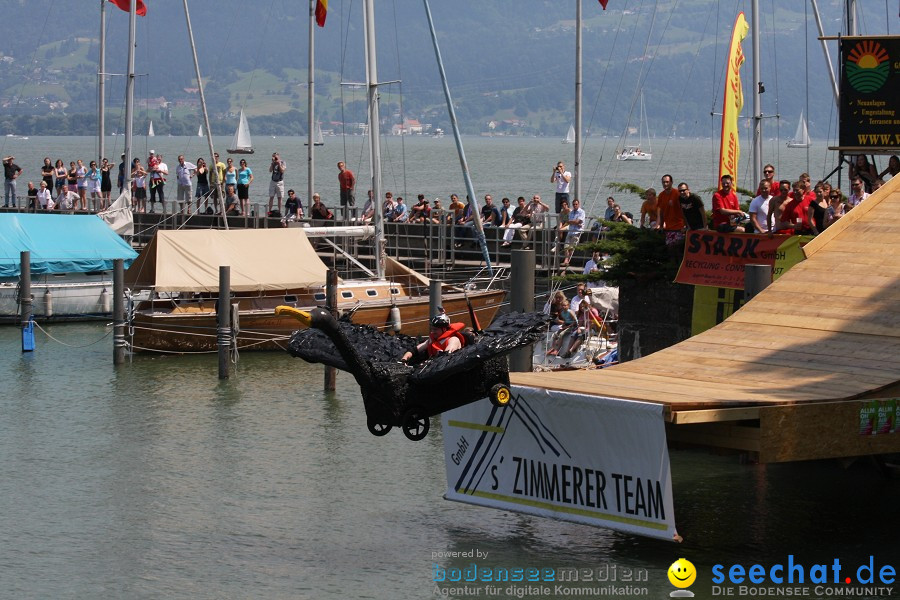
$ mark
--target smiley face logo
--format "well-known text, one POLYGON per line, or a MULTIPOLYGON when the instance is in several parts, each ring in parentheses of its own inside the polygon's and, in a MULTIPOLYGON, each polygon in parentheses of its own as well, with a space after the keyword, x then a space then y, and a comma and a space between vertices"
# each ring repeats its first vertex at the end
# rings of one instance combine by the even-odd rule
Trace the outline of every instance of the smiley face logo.
POLYGON ((692 585, 696 578, 697 573, 693 564, 684 558, 680 558, 669 567, 667 572, 670 583, 677 588, 686 588, 692 585))

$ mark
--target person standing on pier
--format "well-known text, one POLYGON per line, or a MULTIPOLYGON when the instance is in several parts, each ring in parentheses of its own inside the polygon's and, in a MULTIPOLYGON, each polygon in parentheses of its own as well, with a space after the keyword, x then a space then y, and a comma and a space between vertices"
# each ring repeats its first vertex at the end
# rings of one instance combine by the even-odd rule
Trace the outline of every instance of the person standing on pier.
POLYGON ((154 205, 157 195, 162 206, 162 211, 165 215, 165 195, 164 188, 168 171, 168 167, 163 161, 163 155, 156 155, 152 149, 148 160, 150 179, 150 213, 154 213, 154 205))
POLYGON ((12 161, 16 158, 11 155, 3 158, 5 183, 4 190, 4 208, 12 207, 15 208, 17 204, 16 193, 17 184, 16 180, 23 170, 12 161))
POLYGON ((563 200, 569 202, 569 189, 572 176, 571 172, 565 170, 565 164, 560 160, 557 164, 551 176, 551 183, 556 183, 555 206, 555 211, 558 215, 561 210, 563 200))
POLYGON ((192 190, 192 179, 196 170, 196 165, 186 162, 183 155, 179 155, 177 159, 179 164, 176 166, 177 200, 180 207, 178 212, 184 212, 186 203, 187 206, 187 214, 191 214, 192 190))
POLYGON ((102 158, 100 169, 101 177, 100 191, 101 195, 101 204, 104 208, 110 206, 111 202, 111 191, 112 187, 111 182, 110 173, 112 165, 107 158, 102 158))
POLYGON ((240 167, 237 173, 237 191, 241 206, 242 213, 245 215, 250 214, 249 191, 250 186, 254 179, 252 171, 249 167, 245 159, 241 159, 239 162, 240 167))
POLYGON ((356 181, 354 173, 348 169, 342 160, 336 164, 339 171, 338 177, 340 193, 340 201, 343 219, 345 224, 349 222, 349 212, 355 205, 355 200, 354 193, 356 181))
POLYGON ((278 153, 273 153, 269 169, 271 176, 271 180, 269 186, 269 193, 268 212, 269 216, 273 216, 273 201, 277 196, 278 202, 276 209, 280 214, 281 210, 281 204, 284 197, 284 174, 286 170, 286 163, 280 157, 278 153))

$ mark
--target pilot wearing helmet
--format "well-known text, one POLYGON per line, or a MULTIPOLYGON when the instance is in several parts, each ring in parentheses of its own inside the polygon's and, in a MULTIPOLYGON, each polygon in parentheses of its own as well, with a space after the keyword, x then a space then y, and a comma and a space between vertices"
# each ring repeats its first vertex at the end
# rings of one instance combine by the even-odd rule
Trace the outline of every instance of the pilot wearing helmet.
POLYGON ((465 323, 451 323, 449 318, 445 313, 441 312, 430 319, 429 337, 416 347, 415 352, 407 351, 400 360, 407 361, 415 356, 431 358, 440 353, 450 353, 461 349, 466 343, 466 339, 462 332, 465 327, 465 323))

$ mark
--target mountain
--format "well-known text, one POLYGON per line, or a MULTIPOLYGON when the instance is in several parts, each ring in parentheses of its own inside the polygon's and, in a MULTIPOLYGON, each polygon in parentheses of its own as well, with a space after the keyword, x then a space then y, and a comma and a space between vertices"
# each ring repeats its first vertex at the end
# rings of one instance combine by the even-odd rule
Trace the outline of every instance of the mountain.
MULTIPOLYGON (((641 87, 654 136, 715 136, 718 131, 709 114, 721 110, 723 64, 736 9, 749 12, 749 2, 739 0, 726 8, 710 0, 639 2, 612 0, 604 12, 596 2, 584 1, 584 127, 594 133, 620 135, 635 112, 641 87)), ((457 0, 431 3, 441 48, 462 131, 469 133, 494 132, 563 136, 574 112, 574 3, 545 0, 457 0)), ((308 5, 302 2, 221 0, 215 3, 193 3, 191 17, 215 134, 232 133, 238 111, 244 107, 255 134, 305 134, 308 5)), ((95 128, 99 9, 91 2, 70 15, 52 0, 6 0, 0 38, 0 133, 92 134, 95 128)), ((808 116, 811 136, 826 138, 836 119, 826 69, 811 14, 807 26, 802 3, 781 3, 762 18, 763 113, 784 115, 781 138, 788 138, 802 109, 808 116)), ((199 122, 198 96, 182 4, 180 0, 147 0, 148 17, 138 17, 136 67, 137 130, 152 118, 158 133, 191 134, 199 122)), ((383 131, 400 122, 401 90, 403 117, 448 130, 449 125, 422 3, 378 2, 376 11, 380 80, 402 80, 402 84, 381 87, 383 131)), ((339 83, 365 81, 361 2, 331 0, 326 27, 316 30, 316 119, 326 124, 366 122, 365 89, 339 83)), ((107 72, 122 74, 125 69, 128 14, 107 4, 107 72)), ((124 78, 112 76, 108 86, 108 129, 121 130, 124 78)), ((820 2, 827 33, 839 32, 840 1, 820 2)), ((743 74, 748 113, 751 66, 749 56, 743 74)), ((766 120, 766 136, 774 136, 774 122, 766 120)), ((879 22, 875 13, 863 23, 879 22)), ((750 54, 749 38, 743 48, 750 54)))

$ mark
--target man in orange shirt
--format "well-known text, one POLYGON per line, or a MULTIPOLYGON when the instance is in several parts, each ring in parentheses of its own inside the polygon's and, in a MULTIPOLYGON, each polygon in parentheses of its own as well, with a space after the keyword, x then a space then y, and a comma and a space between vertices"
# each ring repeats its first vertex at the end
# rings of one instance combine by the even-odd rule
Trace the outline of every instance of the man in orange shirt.
POLYGON ((661 179, 663 190, 657 195, 657 227, 665 232, 666 244, 669 246, 683 242, 685 238, 684 231, 686 226, 682 210, 678 191, 673 188, 673 180, 671 175, 665 174, 661 179))

